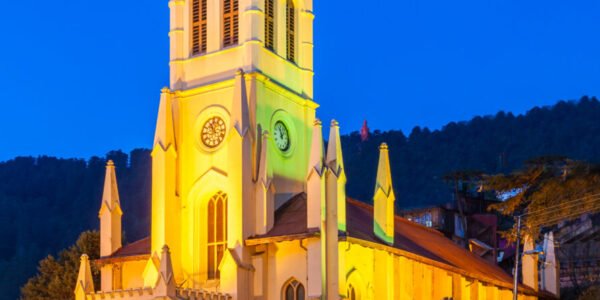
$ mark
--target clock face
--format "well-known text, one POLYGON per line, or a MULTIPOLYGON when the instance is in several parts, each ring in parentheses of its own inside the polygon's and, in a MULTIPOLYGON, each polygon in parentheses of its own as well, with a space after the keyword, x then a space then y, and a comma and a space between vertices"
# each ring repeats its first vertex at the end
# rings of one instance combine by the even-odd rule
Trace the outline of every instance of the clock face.
POLYGON ((225 137, 226 130, 226 126, 224 121, 220 117, 214 116, 206 121, 202 127, 201 138, 202 141, 205 146, 210 148, 214 148, 221 144, 225 137))
POLYGON ((282 151, 287 151, 290 147, 289 131, 288 130, 284 123, 280 121, 279 121, 275 123, 274 128, 274 136, 273 134, 274 141, 278 149, 282 151))

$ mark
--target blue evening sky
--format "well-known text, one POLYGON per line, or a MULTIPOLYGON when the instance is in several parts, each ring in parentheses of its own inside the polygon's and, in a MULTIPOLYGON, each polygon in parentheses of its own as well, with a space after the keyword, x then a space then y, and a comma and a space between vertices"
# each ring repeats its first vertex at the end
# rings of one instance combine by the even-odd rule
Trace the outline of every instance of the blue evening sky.
MULTIPOLYGON (((408 133, 415 124, 436 129, 451 121, 466 120, 475 115, 493 114, 499 110, 521 113, 536 105, 549 105, 561 99, 578 99, 581 95, 600 96, 600 2, 593 0, 570 1, 560 0, 468 0, 464 1, 422 0, 383 1, 379 0, 315 0, 315 38, 316 100, 322 105, 317 115, 324 120, 339 119, 343 132, 358 130, 365 118, 373 129, 400 129, 408 133)), ((31 0, 27 1, 3 1, 1 17, 0 80, 2 87, 0 97, 0 161, 19 155, 53 155, 67 157, 86 157, 103 154, 112 149, 130 150, 151 145, 160 89, 168 84, 168 0, 101 1, 81 0, 31 0)))

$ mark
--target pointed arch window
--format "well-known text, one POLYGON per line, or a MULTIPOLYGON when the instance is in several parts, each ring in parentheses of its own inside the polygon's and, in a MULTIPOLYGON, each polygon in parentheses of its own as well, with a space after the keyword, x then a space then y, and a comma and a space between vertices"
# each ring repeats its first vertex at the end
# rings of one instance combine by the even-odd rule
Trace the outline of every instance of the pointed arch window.
POLYGON ((208 225, 207 243, 208 249, 207 269, 208 279, 220 279, 220 273, 218 269, 227 245, 227 193, 219 192, 209 200, 208 205, 207 219, 208 225))
POLYGON ((287 300, 305 300, 305 291, 304 287, 301 283, 294 279, 289 281, 284 286, 283 291, 283 295, 282 299, 287 300))
POLYGON ((265 0, 265 47, 270 50, 274 50, 274 21, 275 13, 274 4, 274 0, 265 0))
POLYGON ((238 0, 223 0, 223 46, 225 47, 237 44, 239 35, 239 5, 238 0))
POLYGON ((295 25, 296 15, 294 3, 294 0, 287 0, 286 5, 286 40, 287 56, 287 60, 294 62, 296 61, 295 43, 296 33, 296 27, 295 25))
POLYGON ((195 55, 205 53, 207 50, 207 0, 192 0, 192 55, 195 55))
POLYGON ((357 300, 357 292, 353 285, 351 284, 349 284, 347 292, 348 300, 357 300))

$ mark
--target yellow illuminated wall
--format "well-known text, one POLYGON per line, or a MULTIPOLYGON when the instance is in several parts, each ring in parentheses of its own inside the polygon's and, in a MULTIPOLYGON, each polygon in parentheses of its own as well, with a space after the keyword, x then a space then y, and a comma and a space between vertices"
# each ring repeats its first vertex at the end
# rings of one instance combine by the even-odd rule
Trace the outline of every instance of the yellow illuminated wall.
MULTIPOLYGON (((231 299, 282 300, 285 284, 294 280, 304 288, 306 299, 346 299, 349 286, 353 287, 357 299, 512 299, 510 290, 472 278, 432 263, 409 253, 400 254, 383 245, 345 239, 346 213, 345 175, 338 124, 332 121, 327 154, 323 150, 321 124, 314 119, 318 105, 313 101, 313 16, 311 0, 294 0, 296 61, 286 61, 286 0, 275 0, 275 50, 264 48, 264 0, 239 0, 239 45, 222 48, 221 1, 208 1, 208 37, 207 54, 191 56, 191 0, 170 0, 170 87, 162 89, 152 155, 152 213, 150 258, 119 263, 121 283, 111 288, 103 282, 107 293, 100 296, 115 299, 174 299, 175 288, 230 295, 231 299), (268 226, 276 208, 301 191, 307 193, 308 225, 316 234, 248 244, 263 226, 268 226), (208 279, 208 201, 217 193, 227 194, 226 236, 227 245, 219 265, 220 279, 208 279), (207 121, 215 118, 221 119, 226 130, 217 144, 210 146, 201 140, 207 121), (289 131, 290 147, 284 150, 277 148, 274 139, 274 126, 281 121, 289 131), (114 289, 136 289, 128 294, 114 289), (261 201, 273 201, 272 205, 261 205, 261 201), (307 179, 308 171, 318 169, 307 179), (263 143, 263 132, 270 133, 263 143), (319 138, 312 142, 313 131, 319 138)), ((386 205, 376 207, 376 233, 389 243, 393 242, 393 205, 394 199, 387 155, 383 165, 388 167, 377 180, 382 192, 373 199, 386 205)), ((82 285, 80 280, 76 289, 77 300, 96 299, 88 285, 82 285)), ((84 264, 78 277, 89 284, 88 268, 84 264)), ((107 225, 100 230, 114 230, 107 225)), ((112 267, 107 266, 103 278, 112 267)))
MULTIPOLYGON (((223 8, 218 1, 208 1, 208 37, 207 54, 191 55, 191 1, 172 1, 168 3, 171 10, 171 59, 171 88, 163 90, 153 156, 152 251, 157 254, 165 243, 170 246, 176 278, 189 288, 214 288, 223 283, 207 279, 207 202, 217 191, 228 194, 227 236, 229 249, 234 249, 231 261, 251 263, 250 250, 244 247, 244 240, 255 234, 256 213, 254 204, 258 168, 261 162, 257 157, 262 147, 266 147, 276 207, 291 196, 304 191, 312 127, 317 106, 313 101, 312 40, 312 1, 296 1, 296 63, 285 60, 285 5, 276 4, 276 45, 273 51, 266 49, 262 42, 264 35, 264 1, 239 0, 239 45, 223 48, 220 18, 223 8), (214 117, 223 120, 226 125, 225 139, 216 147, 207 147, 201 139, 204 123, 214 117), (263 131, 273 133, 276 122, 283 122, 289 131, 290 147, 285 152, 278 149, 270 138, 264 146, 260 142, 263 131), (240 92, 240 77, 245 91, 240 92)), ((243 268, 226 268, 235 274, 226 274, 235 278, 233 286, 244 285, 238 278, 245 275, 243 268)))

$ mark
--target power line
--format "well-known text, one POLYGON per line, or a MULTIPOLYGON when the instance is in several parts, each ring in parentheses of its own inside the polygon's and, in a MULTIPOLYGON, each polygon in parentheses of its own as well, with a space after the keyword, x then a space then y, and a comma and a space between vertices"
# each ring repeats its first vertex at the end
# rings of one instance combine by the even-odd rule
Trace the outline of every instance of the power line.
POLYGON ((586 213, 594 213, 600 211, 600 205, 595 205, 589 209, 573 212, 569 214, 565 215, 563 215, 541 221, 536 222, 528 224, 527 225, 531 226, 548 225, 568 219, 576 217, 586 213))
POLYGON ((600 193, 596 194, 589 195, 579 198, 568 200, 542 209, 534 210, 536 211, 531 211, 521 214, 521 216, 525 216, 529 214, 533 214, 542 211, 551 209, 558 208, 567 204, 578 203, 583 200, 590 199, 600 198, 600 193))
POLYGON ((562 210, 568 210, 572 208, 576 208, 580 206, 585 208, 585 206, 592 206, 598 203, 600 203, 600 197, 593 199, 587 200, 583 203, 578 202, 567 205, 561 205, 557 207, 556 206, 545 209, 538 210, 533 213, 531 213, 527 216, 532 216, 534 215, 538 217, 555 213, 559 212, 562 210))
POLYGON ((569 216, 578 214, 589 213, 593 212, 599 208, 600 208, 600 202, 588 207, 587 207, 571 211, 566 214, 560 215, 559 215, 552 217, 552 216, 547 218, 544 221, 556 219, 558 218, 559 219, 564 216, 569 216))
POLYGON ((578 204, 581 200, 600 198, 600 193, 596 194, 589 195, 579 198, 565 201, 555 205, 533 211, 531 211, 521 214, 522 217, 527 215, 539 213, 538 212, 564 207, 566 205, 578 204))

